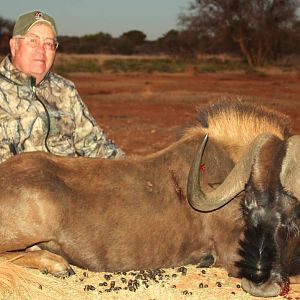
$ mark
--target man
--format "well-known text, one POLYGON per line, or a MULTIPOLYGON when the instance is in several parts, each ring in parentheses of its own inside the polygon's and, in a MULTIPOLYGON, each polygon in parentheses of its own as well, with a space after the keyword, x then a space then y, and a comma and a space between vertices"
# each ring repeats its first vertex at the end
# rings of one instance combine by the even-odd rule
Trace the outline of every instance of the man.
POLYGON ((10 40, 10 46, 11 54, 4 58, 0 65, 0 163, 18 153, 29 151, 46 151, 57 155, 74 156, 82 156, 110 158, 124 157, 124 152, 115 146, 113 142, 107 139, 102 129, 98 126, 81 99, 73 83, 50 71, 54 61, 58 45, 57 38, 57 29, 54 19, 47 14, 39 11, 33 11, 21 15, 16 21, 13 32, 13 36, 10 40))

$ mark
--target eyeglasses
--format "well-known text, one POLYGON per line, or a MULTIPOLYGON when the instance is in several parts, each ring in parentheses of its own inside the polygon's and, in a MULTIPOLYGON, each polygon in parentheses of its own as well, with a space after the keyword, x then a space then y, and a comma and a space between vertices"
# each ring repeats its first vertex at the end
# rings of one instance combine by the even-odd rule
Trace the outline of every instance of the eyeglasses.
POLYGON ((36 35, 26 35, 24 36, 17 36, 17 38, 26 40, 25 41, 25 44, 31 48, 36 48, 40 46, 41 44, 42 43, 45 49, 51 51, 55 51, 57 48, 59 43, 58 43, 56 39, 48 38, 41 37, 36 35))

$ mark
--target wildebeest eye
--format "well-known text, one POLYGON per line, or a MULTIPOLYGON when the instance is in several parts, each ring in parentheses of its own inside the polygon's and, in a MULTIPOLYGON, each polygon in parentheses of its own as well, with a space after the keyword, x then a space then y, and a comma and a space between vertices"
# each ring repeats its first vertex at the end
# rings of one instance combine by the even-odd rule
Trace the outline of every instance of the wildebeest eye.
POLYGON ((257 207, 256 197, 255 196, 254 192, 250 190, 251 191, 247 191, 246 189, 246 194, 244 200, 242 204, 244 209, 249 210, 249 211, 257 207))

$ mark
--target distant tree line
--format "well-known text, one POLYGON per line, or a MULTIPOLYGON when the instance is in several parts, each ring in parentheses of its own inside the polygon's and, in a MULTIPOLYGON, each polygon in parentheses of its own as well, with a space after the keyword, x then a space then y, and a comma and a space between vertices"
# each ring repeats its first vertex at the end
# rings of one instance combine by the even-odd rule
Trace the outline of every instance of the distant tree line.
POLYGON ((187 30, 191 30, 197 37, 199 46, 198 50, 208 52, 232 52, 241 54, 250 66, 262 66, 267 62, 271 62, 276 60, 284 55, 300 53, 300 43, 299 0, 192 0, 189 5, 186 12, 181 13, 179 17, 179 23, 187 30))
MULTIPOLYGON (((178 29, 172 29, 156 40, 150 42, 142 31, 134 30, 129 31, 116 38, 107 33, 100 32, 96 34, 77 36, 59 36, 59 51, 66 53, 91 53, 124 54, 128 55, 137 54, 167 54, 177 57, 193 58, 199 53, 208 53, 212 54, 225 53, 241 55, 250 66, 261 66, 266 63, 275 61, 285 55, 300 54, 300 23, 298 14, 300 6, 299 0, 192 0, 187 7, 178 17, 178 29)), ((5 54, 9 53, 8 42, 11 35, 14 22, 0 17, 0 53, 5 54)))
POLYGON ((12 34, 14 23, 13 21, 5 19, 0 16, 0 54, 5 54, 9 52, 9 40, 12 34))

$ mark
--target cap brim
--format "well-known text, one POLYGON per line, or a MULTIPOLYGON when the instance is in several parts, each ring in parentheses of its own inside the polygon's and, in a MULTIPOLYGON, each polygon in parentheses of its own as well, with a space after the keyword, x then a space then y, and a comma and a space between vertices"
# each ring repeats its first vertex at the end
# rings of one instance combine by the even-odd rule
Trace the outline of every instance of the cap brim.
POLYGON ((51 22, 48 21, 44 19, 39 19, 41 20, 36 20, 35 22, 30 25, 30 26, 27 30, 27 32, 35 25, 39 23, 43 23, 49 26, 50 26, 50 27, 55 35, 56 37, 57 33, 54 27, 51 23, 51 22))

